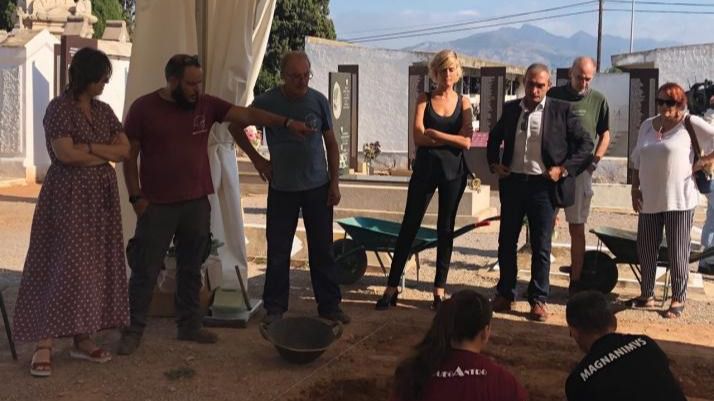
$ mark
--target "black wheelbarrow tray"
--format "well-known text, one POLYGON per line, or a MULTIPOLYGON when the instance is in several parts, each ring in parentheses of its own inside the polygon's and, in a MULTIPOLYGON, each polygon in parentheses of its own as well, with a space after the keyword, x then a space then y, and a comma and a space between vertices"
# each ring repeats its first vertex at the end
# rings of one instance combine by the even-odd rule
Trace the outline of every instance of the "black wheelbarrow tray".
MULTIPOLYGON (((345 238, 335 241, 333 246, 337 267, 335 280, 340 284, 353 284, 363 276, 367 268, 367 251, 374 252, 376 257, 385 276, 388 274, 385 261, 379 253, 386 253, 392 259, 397 239, 402 225, 396 222, 374 218, 357 216, 336 221, 345 230, 345 238)), ((427 249, 436 247, 438 242, 436 229, 420 227, 414 240, 409 250, 409 258, 415 257, 418 282, 420 266, 419 253, 427 249)), ((453 235, 454 239, 479 227, 487 226, 493 221, 499 220, 500 216, 494 216, 475 223, 469 224, 455 230, 453 235)), ((404 273, 401 278, 401 287, 403 290, 405 283, 404 273)))
MULTIPOLYGON (((585 251, 582 275, 580 281, 582 288, 598 290, 604 293, 610 293, 617 283, 618 279, 618 264, 628 265, 637 281, 641 283, 641 272, 639 260, 637 254, 637 232, 610 227, 599 227, 590 230, 598 239, 597 249, 585 251), (614 257, 603 251, 603 245, 607 248, 614 257)), ((669 265, 667 244, 665 238, 663 238, 657 258, 657 265, 666 268, 663 296, 663 300, 667 300, 669 284, 669 265)), ((689 263, 697 262, 701 259, 714 255, 714 246, 705 250, 700 244, 692 242, 689 258, 689 263)))
POLYGON ((312 362, 325 352, 333 342, 341 337, 343 328, 340 322, 328 322, 324 320, 310 317, 287 317, 268 324, 263 323, 259 326, 260 334, 277 349, 282 358, 289 362, 297 364, 304 364, 312 362))

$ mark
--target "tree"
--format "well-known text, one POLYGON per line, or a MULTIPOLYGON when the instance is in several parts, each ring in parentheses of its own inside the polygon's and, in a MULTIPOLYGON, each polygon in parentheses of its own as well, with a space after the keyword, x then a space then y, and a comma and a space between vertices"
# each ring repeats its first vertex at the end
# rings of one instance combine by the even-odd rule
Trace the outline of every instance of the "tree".
POLYGON ((133 37, 134 26, 136 13, 136 0, 119 0, 122 6, 124 13, 124 18, 127 24, 127 28, 131 36, 133 37))
POLYGON ((266 53, 254 92, 260 94, 274 87, 280 83, 280 59, 287 51, 304 49, 304 36, 312 36, 330 39, 335 39, 336 35, 333 22, 329 17, 329 0, 279 0, 277 2, 266 53))
POLYGON ((106 21, 111 20, 120 20, 125 19, 125 15, 123 7, 123 0, 92 0, 92 13, 97 16, 98 22, 94 26, 94 38, 101 38, 106 27, 106 21))
POLYGON ((13 29, 14 25, 14 17, 16 6, 17 0, 0 0, 0 30, 4 30, 9 31, 13 29))

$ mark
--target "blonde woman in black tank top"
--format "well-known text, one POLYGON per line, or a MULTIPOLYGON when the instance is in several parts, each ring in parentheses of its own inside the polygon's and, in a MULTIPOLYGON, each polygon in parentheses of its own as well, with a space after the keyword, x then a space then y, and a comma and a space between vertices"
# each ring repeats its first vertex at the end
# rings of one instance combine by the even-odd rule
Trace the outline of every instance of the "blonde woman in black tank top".
POLYGON ((443 50, 436 54, 430 64, 430 77, 438 86, 430 93, 420 94, 417 101, 413 132, 417 153, 409 186, 406 206, 399 236, 396 244, 387 286, 382 297, 375 306, 381 311, 397 304, 397 288, 409 255, 409 251, 419 228, 428 205, 436 189, 439 189, 439 206, 437 226, 438 240, 433 309, 437 308, 444 297, 446 280, 453 246, 453 232, 457 208, 465 188, 467 171, 462 152, 470 147, 472 134, 471 105, 468 99, 455 92, 453 86, 461 79, 462 71, 457 55, 451 50, 443 50))

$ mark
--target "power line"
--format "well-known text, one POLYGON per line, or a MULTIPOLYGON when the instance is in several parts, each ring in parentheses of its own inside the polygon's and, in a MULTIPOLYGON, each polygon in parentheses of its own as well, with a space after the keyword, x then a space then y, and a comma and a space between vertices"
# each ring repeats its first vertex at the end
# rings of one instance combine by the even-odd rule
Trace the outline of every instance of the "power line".
MULTIPOLYGON (((703 11, 681 10, 641 10, 635 9, 635 13, 665 14, 684 14, 709 15, 714 14, 714 11, 703 11)), ((604 11, 609 12, 627 12, 629 13, 633 10, 629 9, 604 8, 604 11)))
POLYGON ((378 41, 382 41, 414 37, 424 36, 428 34, 441 34, 490 28, 529 22, 545 20, 587 14, 591 14, 597 12, 597 10, 586 10, 588 11, 583 11, 539 17, 511 21, 472 27, 444 30, 433 32, 427 32, 403 34, 403 33, 379 35, 375 37, 367 39, 353 40, 350 42, 357 43, 362 43, 378 41))
MULTIPOLYGON (((652 1, 645 1, 637 0, 635 4, 642 5, 655 5, 674 6, 697 7, 714 7, 714 4, 710 3, 702 3, 680 2, 674 2, 652 1)), ((631 4, 633 0, 605 0, 606 3, 618 3, 631 4)))
MULTIPOLYGON (((568 8, 572 8, 594 3, 598 0, 592 0, 572 4, 545 9, 481 19, 458 20, 446 23, 437 23, 429 25, 405 25, 397 27, 382 28, 345 32, 342 36, 353 34, 394 31, 394 32, 371 36, 376 36, 396 34, 413 33, 410 29, 420 27, 420 29, 414 29, 416 31, 455 27, 464 25, 481 23, 521 16, 560 10, 568 8)), ((635 4, 640 5, 681 6, 686 7, 714 7, 714 3, 688 2, 676 2, 654 1, 637 0, 635 4)), ((605 0, 606 3, 610 3, 631 4, 633 0, 605 0)), ((371 38, 370 36, 342 39, 346 41, 354 41, 371 38)), ((636 10, 640 12, 646 10, 636 10)), ((683 13, 680 11, 673 13, 683 13)))
POLYGON ((427 32, 444 28, 455 28, 455 27, 507 19, 529 15, 538 14, 570 8, 578 7, 594 3, 597 3, 597 0, 590 0, 563 6, 553 7, 544 9, 499 16, 482 19, 478 19, 457 23, 441 24, 429 27, 422 27, 422 28, 377 35, 371 35, 359 37, 355 37, 343 39, 350 42, 371 41, 370 39, 378 37, 393 35, 399 35, 423 32, 427 32))
MULTIPOLYGON (((461 28, 454 28, 458 26, 471 25, 479 23, 509 19, 519 16, 529 15, 567 8, 578 7, 591 3, 597 3, 597 0, 593 0, 565 6, 560 6, 533 12, 527 12, 501 16, 455 24, 447 24, 437 25, 431 28, 426 28, 353 38, 343 40, 355 43, 362 43, 400 39, 475 30, 505 26, 529 22, 540 21, 586 14, 595 13, 597 9, 529 18, 475 26, 469 26, 461 28)), ((701 14, 705 15, 714 14, 714 11, 694 10, 669 10, 635 9, 635 13, 664 14, 701 14)), ((636 4, 661 5, 695 6, 707 6, 714 7, 714 4, 692 3, 668 3, 656 1, 643 1, 637 0, 636 4)), ((604 8, 605 12, 632 12, 632 9, 604 8)), ((605 2, 624 3, 630 4, 631 0, 605 0, 605 2)))

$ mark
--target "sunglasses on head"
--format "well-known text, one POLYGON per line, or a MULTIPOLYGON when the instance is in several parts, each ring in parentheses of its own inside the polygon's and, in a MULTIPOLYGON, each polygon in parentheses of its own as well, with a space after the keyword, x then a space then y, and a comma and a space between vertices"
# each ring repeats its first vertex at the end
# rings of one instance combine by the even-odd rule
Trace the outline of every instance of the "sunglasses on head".
POLYGON ((654 100, 657 106, 662 106, 673 107, 677 105, 677 103, 675 100, 669 99, 662 99, 658 98, 654 100))

